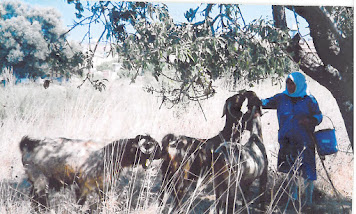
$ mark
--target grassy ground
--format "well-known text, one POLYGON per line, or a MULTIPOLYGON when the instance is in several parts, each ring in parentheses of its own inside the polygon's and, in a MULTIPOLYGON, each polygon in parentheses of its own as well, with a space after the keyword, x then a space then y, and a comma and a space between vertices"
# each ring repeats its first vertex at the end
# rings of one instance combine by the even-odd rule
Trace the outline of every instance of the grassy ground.
MULTIPOLYGON (((280 85, 272 85, 269 79, 252 88, 242 84, 235 89, 225 80, 220 80, 215 84, 217 93, 212 99, 204 100, 201 104, 207 119, 205 119, 197 103, 192 103, 187 106, 176 106, 170 109, 161 106, 161 97, 143 92, 142 87, 151 81, 149 77, 139 77, 135 84, 130 84, 130 80, 126 79, 113 80, 108 83, 105 91, 101 92, 94 90, 90 85, 85 85, 80 89, 76 88, 81 82, 73 80, 67 83, 60 84, 51 84, 49 88, 45 89, 39 84, 19 85, 0 87, 0 140, 2 147, 0 154, 0 213, 32 213, 28 191, 29 184, 24 179, 24 175, 18 143, 25 134, 40 138, 47 137, 60 137, 90 139, 103 139, 110 140, 133 137, 139 134, 148 133, 159 142, 166 133, 182 134, 202 138, 214 137, 224 126, 224 118, 221 118, 223 105, 226 99, 240 89, 246 88, 256 91, 261 98, 269 97, 283 90, 280 85)), ((342 196, 341 205, 337 200, 333 190, 327 180, 319 159, 317 160, 318 178, 315 191, 316 213, 342 213, 342 203, 345 209, 350 209, 353 186, 353 157, 343 122, 335 100, 327 90, 316 83, 308 79, 311 91, 318 101, 322 112, 331 118, 335 126, 340 150, 337 154, 326 157, 325 163, 335 186, 342 196)), ((168 199, 164 209, 158 207, 157 197, 160 186, 161 176, 159 172, 160 162, 156 160, 151 169, 145 171, 140 168, 124 170, 115 187, 108 194, 102 213, 164 213, 168 211, 172 202, 168 199)), ((267 110, 262 117, 264 142, 268 152, 270 167, 270 175, 269 184, 272 196, 276 197, 280 184, 283 180, 283 175, 276 173, 276 158, 278 150, 277 134, 278 124, 275 111, 267 110)), ((198 187, 198 191, 191 190, 187 201, 190 206, 185 211, 189 213, 212 213, 214 202, 212 186, 198 187)), ((82 212, 85 208, 76 205, 73 191, 64 190, 51 196, 51 213, 73 213, 82 212)), ((286 198, 282 198, 273 211, 275 213, 282 213, 286 198)), ((326 120, 319 127, 331 127, 331 123, 326 120)), ((288 208, 287 213, 296 213, 297 208, 288 208)), ((93 204, 98 198, 94 194, 92 198, 93 204)))

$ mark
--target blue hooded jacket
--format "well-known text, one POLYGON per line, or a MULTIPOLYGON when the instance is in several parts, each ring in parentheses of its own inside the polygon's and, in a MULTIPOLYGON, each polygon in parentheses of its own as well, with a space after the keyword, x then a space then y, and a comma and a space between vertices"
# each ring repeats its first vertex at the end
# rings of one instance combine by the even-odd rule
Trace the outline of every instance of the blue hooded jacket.
POLYGON ((305 179, 316 180, 315 151, 315 146, 312 138, 312 134, 316 125, 320 124, 322 120, 322 114, 316 100, 309 92, 305 77, 302 73, 295 72, 288 75, 287 79, 292 80, 296 86, 296 90, 291 94, 286 90, 270 98, 262 99, 262 105, 264 109, 277 109, 277 115, 279 124, 278 139, 280 146, 278 157, 278 163, 279 171, 285 172, 287 173, 290 169, 298 155, 301 153, 302 166, 300 167, 301 174, 305 179), (299 120, 306 117, 314 122, 311 127, 305 127, 299 124, 299 120))

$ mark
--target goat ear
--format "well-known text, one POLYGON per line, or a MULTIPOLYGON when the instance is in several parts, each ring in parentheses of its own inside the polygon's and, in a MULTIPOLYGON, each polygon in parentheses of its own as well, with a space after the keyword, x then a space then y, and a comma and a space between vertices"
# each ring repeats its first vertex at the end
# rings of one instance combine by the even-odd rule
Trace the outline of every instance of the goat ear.
POLYGON ((137 135, 135 138, 136 142, 137 141, 141 140, 143 136, 141 135, 137 135))
POLYGON ((224 106, 223 110, 223 114, 222 117, 224 117, 225 116, 227 112, 231 115, 232 115, 231 110, 231 106, 236 103, 238 103, 238 105, 241 101, 241 104, 239 105, 241 109, 242 102, 244 102, 240 100, 242 99, 242 96, 239 94, 237 94, 227 99, 224 106))
POLYGON ((162 147, 165 148, 168 146, 171 141, 175 140, 175 136, 172 134, 168 134, 165 136, 164 137, 161 142, 162 143, 162 147))

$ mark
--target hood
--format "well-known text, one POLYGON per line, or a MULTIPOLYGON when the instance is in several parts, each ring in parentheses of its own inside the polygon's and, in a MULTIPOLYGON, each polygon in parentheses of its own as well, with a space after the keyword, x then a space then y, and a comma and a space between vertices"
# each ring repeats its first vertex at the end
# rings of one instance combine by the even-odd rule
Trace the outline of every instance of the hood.
POLYGON ((290 74, 289 74, 287 78, 285 79, 291 79, 296 85, 296 89, 294 93, 290 94, 287 89, 287 85, 285 90, 286 91, 282 92, 290 97, 303 97, 310 94, 309 91, 306 80, 305 76, 302 73, 298 72, 294 72, 290 74))

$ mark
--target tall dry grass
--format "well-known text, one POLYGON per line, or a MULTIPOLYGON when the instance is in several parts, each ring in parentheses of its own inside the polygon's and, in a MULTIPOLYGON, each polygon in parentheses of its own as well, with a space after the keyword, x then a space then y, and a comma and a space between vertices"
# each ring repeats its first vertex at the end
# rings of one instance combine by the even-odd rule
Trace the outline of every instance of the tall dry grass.
MULTIPOLYGON (((128 138, 147 133, 159 141, 168 133, 182 134, 200 138, 207 138, 215 136, 224 126, 224 118, 221 118, 223 105, 226 99, 237 91, 244 88, 253 90, 262 98, 268 97, 283 90, 280 85, 273 85, 269 79, 252 88, 243 83, 234 88, 228 79, 223 79, 215 82, 217 93, 213 98, 200 102, 206 116, 206 120, 197 102, 184 106, 176 106, 170 109, 161 106, 161 96, 144 92, 142 88, 153 81, 148 77, 139 77, 133 85, 129 79, 112 80, 108 83, 105 91, 101 92, 95 90, 89 85, 85 85, 78 90, 79 81, 71 80, 60 85, 56 83, 50 85, 49 89, 44 89, 42 85, 34 83, 23 85, 10 84, 5 87, 0 87, 0 140, 1 144, 0 157, 0 190, 1 194, 0 213, 28 213, 32 212, 27 190, 28 184, 22 181, 24 175, 18 143, 25 134, 40 138, 47 137, 59 137, 91 139, 108 141, 123 138, 128 138)), ((157 199, 162 177, 159 171, 160 162, 156 161, 149 170, 145 171, 139 167, 125 170, 120 176, 112 189, 107 194, 107 199, 104 204, 104 208, 97 211, 104 213, 159 213, 168 211, 172 205, 172 200, 167 197, 166 208, 159 208, 157 199)), ((310 89, 318 101, 322 112, 331 118, 336 127, 336 134, 341 151, 335 155, 327 156, 325 161, 332 179, 336 187, 344 197, 351 198, 352 192, 353 170, 353 156, 350 152, 349 142, 341 116, 335 100, 329 92, 317 83, 308 78, 310 89)), ((278 146, 277 138, 278 124, 276 112, 272 110, 267 110, 262 117, 264 142, 268 152, 271 178, 269 184, 275 191, 270 193, 272 198, 277 198, 278 190, 285 178, 276 169, 278 146)), ((213 190, 199 185, 190 192, 186 203, 189 208, 194 210, 198 213, 207 213, 212 212, 214 204, 213 190)), ((81 212, 84 208, 76 206, 73 192, 64 190, 51 198, 52 213, 66 213, 81 212)), ((324 194, 333 196, 333 191, 328 182, 318 159, 318 178, 316 185, 324 194)), ((330 123, 326 121, 319 127, 329 127, 330 123)), ((4 75, 11 77, 11 72, 7 71, 4 75)), ((277 206, 275 210, 282 213, 282 209, 277 206)), ((94 194, 92 202, 97 200, 94 194)))

